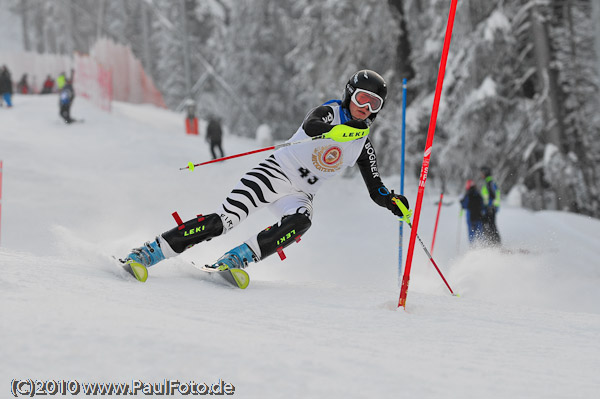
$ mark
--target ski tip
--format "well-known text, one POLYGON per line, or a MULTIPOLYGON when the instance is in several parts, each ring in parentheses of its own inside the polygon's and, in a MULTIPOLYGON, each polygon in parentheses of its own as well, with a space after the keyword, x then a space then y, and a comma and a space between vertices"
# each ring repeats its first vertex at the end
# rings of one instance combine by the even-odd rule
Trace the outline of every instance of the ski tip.
POLYGON ((123 268, 128 272, 134 276, 138 281, 142 282, 146 282, 148 276, 148 272, 146 267, 139 263, 130 260, 123 262, 123 268))
POLYGON ((229 269, 237 284, 240 289, 246 289, 250 283, 250 279, 248 274, 244 270, 235 268, 233 269, 229 269))

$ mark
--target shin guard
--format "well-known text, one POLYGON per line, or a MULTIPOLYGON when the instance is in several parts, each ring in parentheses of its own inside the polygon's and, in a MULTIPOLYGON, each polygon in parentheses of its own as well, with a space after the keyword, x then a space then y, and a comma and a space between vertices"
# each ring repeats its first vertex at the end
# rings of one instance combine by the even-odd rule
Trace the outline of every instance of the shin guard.
POLYGON ((176 253, 181 253, 194 245, 204 241, 209 240, 222 234, 223 232, 223 225, 220 216, 215 213, 204 216, 201 215, 182 224, 175 212, 174 216, 178 222, 179 226, 164 233, 161 236, 176 253))
POLYGON ((279 223, 269 227, 258 234, 256 238, 260 253, 256 255, 262 260, 276 252, 280 255, 281 259, 285 259, 283 252, 283 248, 287 247, 295 241, 300 241, 300 236, 304 234, 311 226, 311 222, 310 218, 303 214, 297 213, 296 214, 284 216, 279 223))

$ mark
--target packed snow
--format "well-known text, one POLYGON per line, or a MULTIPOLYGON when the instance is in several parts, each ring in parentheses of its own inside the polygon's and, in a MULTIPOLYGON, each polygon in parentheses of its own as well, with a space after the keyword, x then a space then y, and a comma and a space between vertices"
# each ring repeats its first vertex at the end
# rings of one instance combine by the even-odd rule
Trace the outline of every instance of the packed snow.
MULTIPOLYGON (((126 255, 130 249, 175 226, 171 213, 177 211, 184 220, 213 211, 245 172, 264 158, 259 154, 197 168, 194 172, 178 170, 189 163, 211 159, 205 137, 185 135, 184 116, 150 106, 115 103, 111 114, 98 110, 81 98, 76 98, 71 114, 86 121, 66 126, 59 120, 56 96, 16 96, 13 109, 0 108, 0 159, 3 163, 0 251, 1 373, 0 396, 8 397, 16 379, 137 384, 175 380, 210 385, 222 381, 234 387, 234 398, 591 398, 600 396, 600 221, 579 215, 552 211, 534 212, 504 203, 497 218, 505 249, 469 249, 464 216, 461 220, 457 198, 445 195, 433 255, 457 297, 450 294, 417 241, 406 308, 398 308, 398 219, 370 200, 359 174, 334 179, 317 194, 312 227, 300 242, 287 248, 285 262, 274 256, 247 268, 252 281, 245 291, 216 284, 190 264, 207 264, 278 219, 266 209, 255 214, 229 234, 197 246, 150 269, 149 280, 142 284, 127 276, 110 257, 126 255)), ((431 244, 440 190, 428 181, 418 231, 428 248, 431 244)), ((256 141, 227 133, 223 141, 226 155, 257 149, 256 141)), ((416 198, 416 181, 409 175, 406 194, 413 206, 416 198)), ((383 178, 389 188, 398 191, 399 175, 383 178)), ((403 251, 405 256, 411 230, 405 225, 403 251)))

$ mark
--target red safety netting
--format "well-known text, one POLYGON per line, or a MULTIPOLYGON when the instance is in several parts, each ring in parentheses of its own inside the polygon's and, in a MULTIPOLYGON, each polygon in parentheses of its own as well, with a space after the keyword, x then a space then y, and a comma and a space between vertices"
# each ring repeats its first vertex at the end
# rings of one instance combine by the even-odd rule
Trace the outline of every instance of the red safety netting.
POLYGON ((45 80, 49 74, 54 81, 59 74, 64 73, 69 77, 71 68, 75 69, 74 86, 76 94, 86 98, 103 110, 110 111, 112 100, 134 103, 147 103, 166 108, 162 95, 145 72, 140 61, 136 59, 129 47, 117 44, 107 39, 100 39, 94 45, 89 55, 74 54, 73 57, 64 55, 42 54, 30 52, 0 53, 0 60, 10 69, 14 85, 27 72, 31 93, 39 93, 45 80))
POLYGON ((147 103, 166 108, 162 95, 154 85, 152 81, 146 74, 140 61, 134 56, 129 47, 118 44, 108 39, 101 39, 95 43, 90 52, 90 56, 98 62, 104 67, 112 72, 113 100, 122 101, 132 103, 147 103))
POLYGON ((112 76, 111 72, 93 59, 87 56, 75 54, 75 69, 76 73, 74 81, 75 91, 78 95, 86 98, 100 108, 106 111, 111 111, 112 91, 112 76))

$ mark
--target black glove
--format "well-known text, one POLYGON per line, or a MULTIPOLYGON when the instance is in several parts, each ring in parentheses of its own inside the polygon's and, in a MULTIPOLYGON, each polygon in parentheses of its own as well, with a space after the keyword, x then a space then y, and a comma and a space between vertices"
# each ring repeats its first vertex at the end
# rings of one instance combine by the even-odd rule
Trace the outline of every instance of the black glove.
POLYGON ((388 209, 395 215, 399 217, 403 217, 403 214, 399 207, 396 204, 393 199, 399 199, 409 210, 409 204, 408 200, 404 196, 397 194, 396 195, 392 189, 391 194, 385 186, 380 186, 377 190, 373 190, 371 194, 371 198, 379 205, 388 209))
POLYGON ((409 203, 406 197, 402 195, 397 194, 396 195, 392 189, 390 196, 389 205, 388 203, 387 208, 391 210, 393 214, 399 217, 403 217, 404 216, 401 210, 398 206, 394 201, 393 199, 396 199, 401 201, 408 210, 409 208, 409 203))

